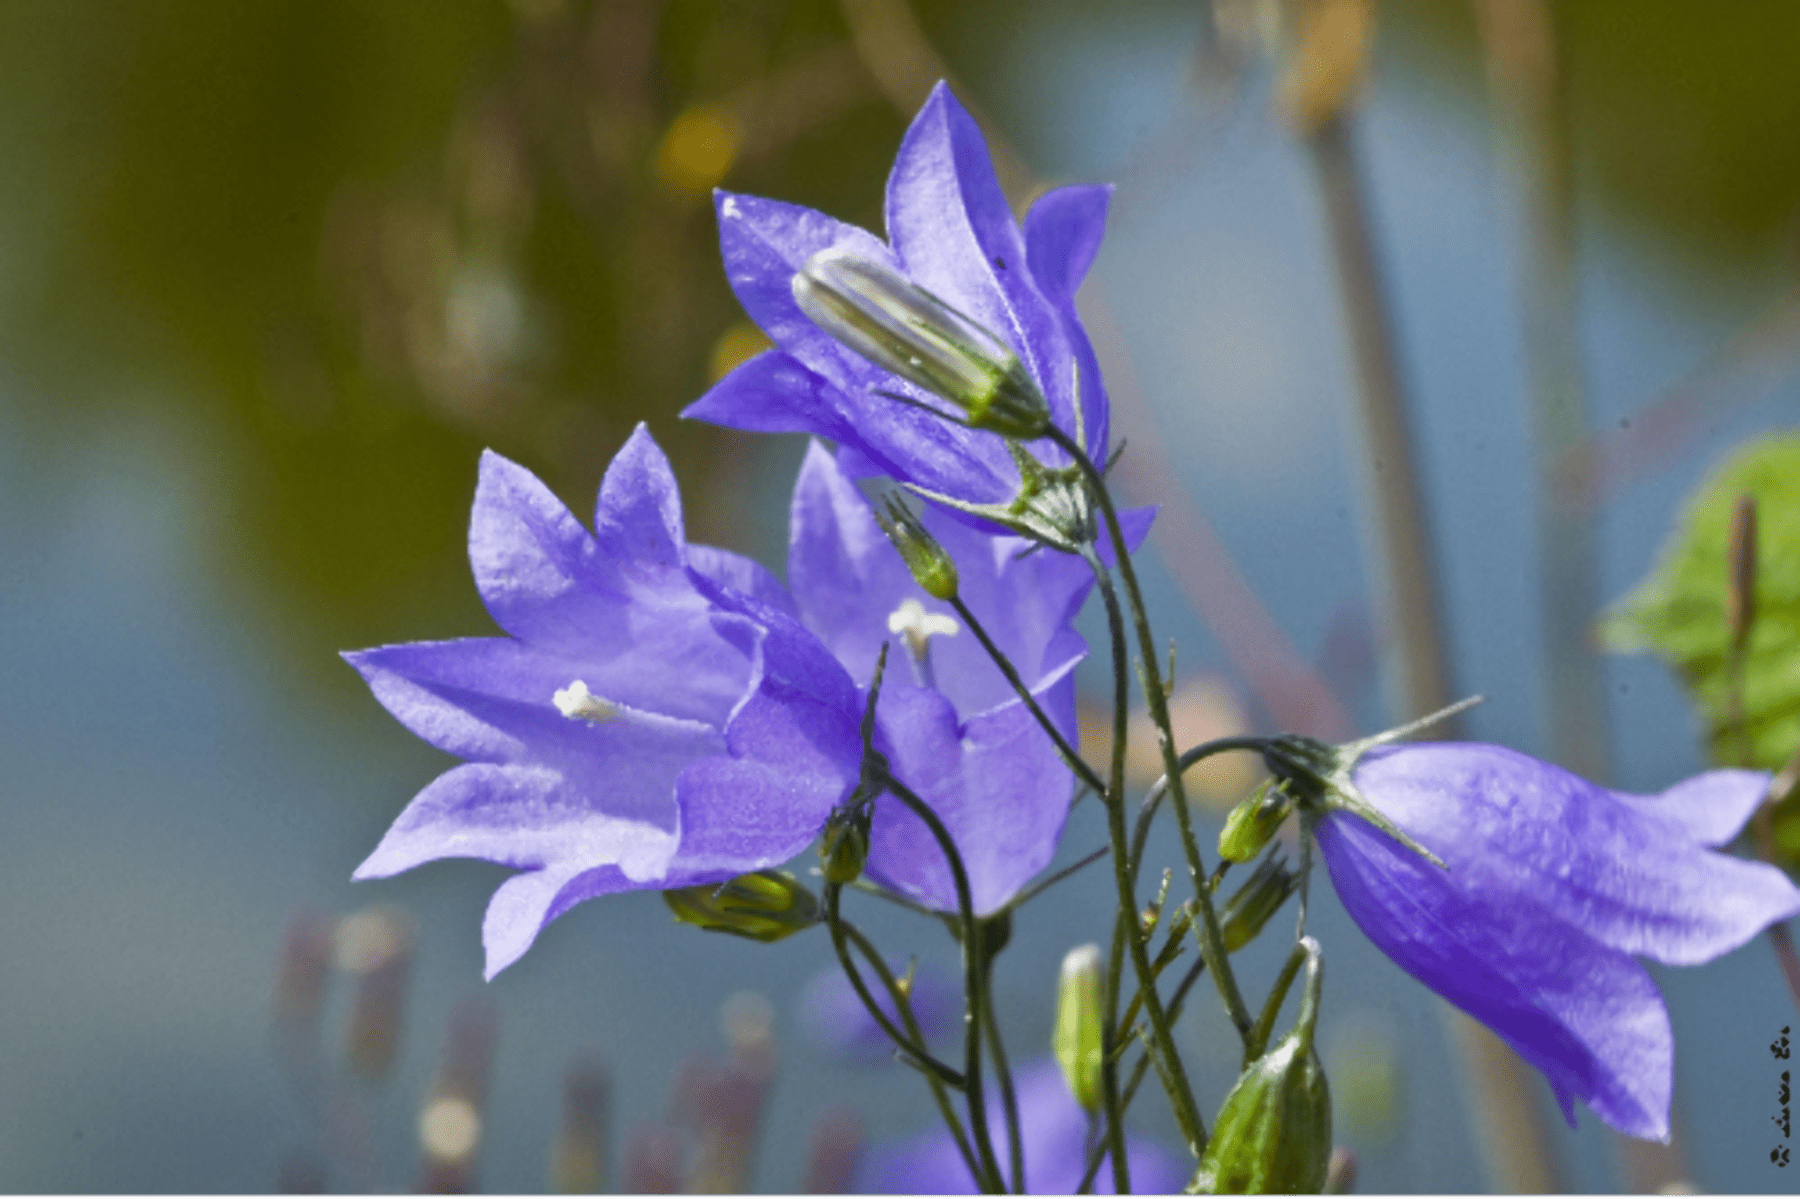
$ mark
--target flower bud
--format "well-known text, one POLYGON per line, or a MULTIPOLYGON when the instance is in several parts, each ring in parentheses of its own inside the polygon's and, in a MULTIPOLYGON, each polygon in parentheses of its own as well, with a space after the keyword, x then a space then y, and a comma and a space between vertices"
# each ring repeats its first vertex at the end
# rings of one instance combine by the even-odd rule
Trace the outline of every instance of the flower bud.
POLYGON ((1240 863, 1251 861, 1264 848, 1286 818, 1293 804, 1284 786, 1277 786, 1272 778, 1260 784, 1254 792, 1231 811, 1219 836, 1218 848, 1221 856, 1227 860, 1240 863))
POLYGON ((1309 951, 1307 988, 1295 1030, 1245 1070, 1221 1107, 1192 1189, 1200 1193, 1319 1193, 1325 1185, 1332 1147, 1330 1097, 1324 1069, 1313 1044, 1321 970, 1316 942, 1302 941, 1309 951))
POLYGON ((1059 982, 1055 1025, 1052 1042, 1053 1051, 1071 1092, 1081 1107, 1091 1115, 1098 1111, 1101 1103, 1103 979, 1101 953, 1099 946, 1091 943, 1072 949, 1064 958, 1059 982))
POLYGON ((1248 880, 1227 901, 1221 917, 1224 946, 1228 953, 1234 952, 1256 937, 1262 928, 1298 886, 1298 878, 1289 870, 1278 852, 1261 862, 1248 880))
POLYGON ((869 850, 870 818, 864 810, 846 814, 834 813, 827 823, 819 847, 822 874, 829 883, 844 885, 852 882, 861 875, 869 850))
POLYGON ((913 578, 929 596, 942 601, 950 601, 958 595, 959 579, 955 563, 913 512, 900 500, 890 495, 875 519, 901 556, 913 578))
POLYGON ((706 884, 661 892, 677 921, 712 931, 729 933, 765 942, 775 942, 818 922, 818 904, 811 892, 786 872, 758 871, 718 884, 706 884))
POLYGON ((970 427, 992 431, 1012 439, 1031 440, 1041 436, 1049 425, 1049 408, 1038 386, 1011 349, 985 329, 888 268, 841 249, 829 249, 814 255, 792 279, 792 293, 800 308, 823 332, 882 368, 954 404, 970 427))

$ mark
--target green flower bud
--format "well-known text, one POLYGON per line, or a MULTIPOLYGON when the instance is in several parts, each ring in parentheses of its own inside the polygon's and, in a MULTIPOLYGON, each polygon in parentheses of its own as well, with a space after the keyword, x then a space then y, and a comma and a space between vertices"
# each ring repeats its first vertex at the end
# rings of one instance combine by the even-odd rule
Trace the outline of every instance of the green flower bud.
POLYGON ((1049 425, 1049 405, 1015 353, 990 332, 890 269, 841 249, 829 249, 814 255, 792 279, 792 292, 801 310, 825 333, 882 368, 956 405, 969 427, 992 431, 1019 441, 1039 438, 1049 425))
POLYGON ((1266 923, 1281 907, 1298 886, 1298 878, 1287 868, 1285 860, 1276 851, 1261 861, 1248 880, 1227 900, 1221 918, 1224 943, 1227 953, 1234 952, 1256 937, 1266 923))
POLYGON ((851 883, 861 875, 869 851, 870 819, 865 809, 849 814, 834 814, 827 822, 819 848, 822 873, 827 882, 840 885, 851 883))
POLYGON ((928 595, 944 602, 958 597, 959 578, 955 563, 912 511, 899 499, 889 495, 884 502, 883 511, 876 514, 877 522, 902 557, 914 579, 928 595))
POLYGON ((1293 805, 1285 786, 1278 785, 1271 779, 1260 784, 1252 794, 1232 810, 1219 836, 1218 849, 1221 856, 1227 860, 1240 863, 1251 861, 1264 848, 1286 818, 1293 805))
POLYGON ((1326 1182, 1332 1147, 1330 1096, 1324 1069, 1312 1042, 1322 973, 1317 943, 1306 937, 1308 979, 1296 1029, 1246 1069, 1222 1105, 1190 1191, 1201 1193, 1320 1193, 1326 1182))
POLYGON ((677 921, 712 931, 723 932, 765 942, 775 942, 819 922, 817 899, 789 873, 773 871, 761 871, 737 877, 721 884, 707 884, 661 892, 677 921))
POLYGON ((1101 1105, 1103 971, 1100 947, 1090 943, 1069 951, 1063 962, 1059 982, 1055 1025, 1052 1041, 1053 1052, 1074 1098, 1092 1116, 1101 1105))

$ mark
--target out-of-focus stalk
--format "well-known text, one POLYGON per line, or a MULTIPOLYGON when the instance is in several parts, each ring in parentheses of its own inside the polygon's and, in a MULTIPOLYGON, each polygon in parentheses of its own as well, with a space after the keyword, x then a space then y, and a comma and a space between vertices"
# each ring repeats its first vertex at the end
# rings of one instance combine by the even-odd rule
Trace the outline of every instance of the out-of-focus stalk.
MULTIPOLYGON (((1590 435, 1580 347, 1578 262, 1571 134, 1553 15, 1545 0, 1475 0, 1493 106, 1511 149, 1512 173, 1519 195, 1519 247, 1518 288, 1535 455, 1535 485, 1542 635, 1543 701, 1551 760, 1584 777, 1600 782, 1610 773, 1606 690, 1601 665, 1590 643, 1589 629, 1600 604, 1596 524, 1591 505, 1567 502, 1557 484, 1557 466, 1590 435)), ((1613 1134, 1628 1189, 1646 1193, 1689 1187, 1677 1126, 1669 1146, 1613 1134)))
MULTIPOLYGON (((1368 460, 1364 473, 1369 485, 1388 644, 1397 658, 1397 690, 1403 718, 1411 719, 1447 706, 1452 696, 1431 547, 1418 487, 1413 446, 1385 294, 1356 160, 1349 115, 1365 72, 1374 23, 1373 0, 1292 0, 1285 6, 1287 53, 1281 96, 1291 125, 1310 159, 1335 264, 1347 337, 1356 370, 1359 418, 1368 460)), ((1478 1135, 1489 1174, 1502 1191, 1530 1193, 1563 1191, 1528 1067, 1489 1030, 1458 1012, 1451 1016, 1471 1090, 1478 1135)))

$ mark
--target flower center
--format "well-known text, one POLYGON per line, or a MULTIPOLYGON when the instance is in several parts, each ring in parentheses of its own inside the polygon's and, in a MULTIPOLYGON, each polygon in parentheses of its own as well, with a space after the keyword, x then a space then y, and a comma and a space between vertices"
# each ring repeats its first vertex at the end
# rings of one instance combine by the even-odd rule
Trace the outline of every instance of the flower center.
POLYGON ((917 598, 906 598, 887 618, 888 632, 901 635, 913 665, 920 686, 935 689, 935 680, 930 657, 930 640, 933 635, 954 636, 961 630, 958 622, 947 615, 928 611, 917 598))
POLYGON ((616 719, 620 714, 618 707, 609 701, 592 693, 583 681, 575 680, 569 686, 554 693, 553 701, 558 710, 566 717, 600 723, 616 719))

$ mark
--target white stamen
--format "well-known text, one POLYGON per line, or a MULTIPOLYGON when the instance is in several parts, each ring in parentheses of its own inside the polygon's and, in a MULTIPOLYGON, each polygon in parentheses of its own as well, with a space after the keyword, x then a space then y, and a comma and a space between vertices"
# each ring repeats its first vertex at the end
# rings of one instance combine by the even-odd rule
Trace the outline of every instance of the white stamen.
POLYGON ((575 680, 568 687, 554 692, 553 703, 563 715, 571 719, 583 719, 597 723, 615 719, 620 714, 616 705, 592 693, 583 681, 575 680))
POLYGON ((930 659, 930 638, 935 635, 953 636, 959 631, 958 622, 946 615, 927 611, 917 598, 907 598, 888 617, 888 632, 901 635, 921 686, 935 688, 935 678, 930 659))
POLYGON ((950 616, 927 611, 922 603, 916 598, 908 598, 901 603, 897 609, 888 616, 887 625, 890 633, 905 635, 910 645, 915 643, 923 647, 933 635, 954 636, 961 630, 958 622, 950 616))

